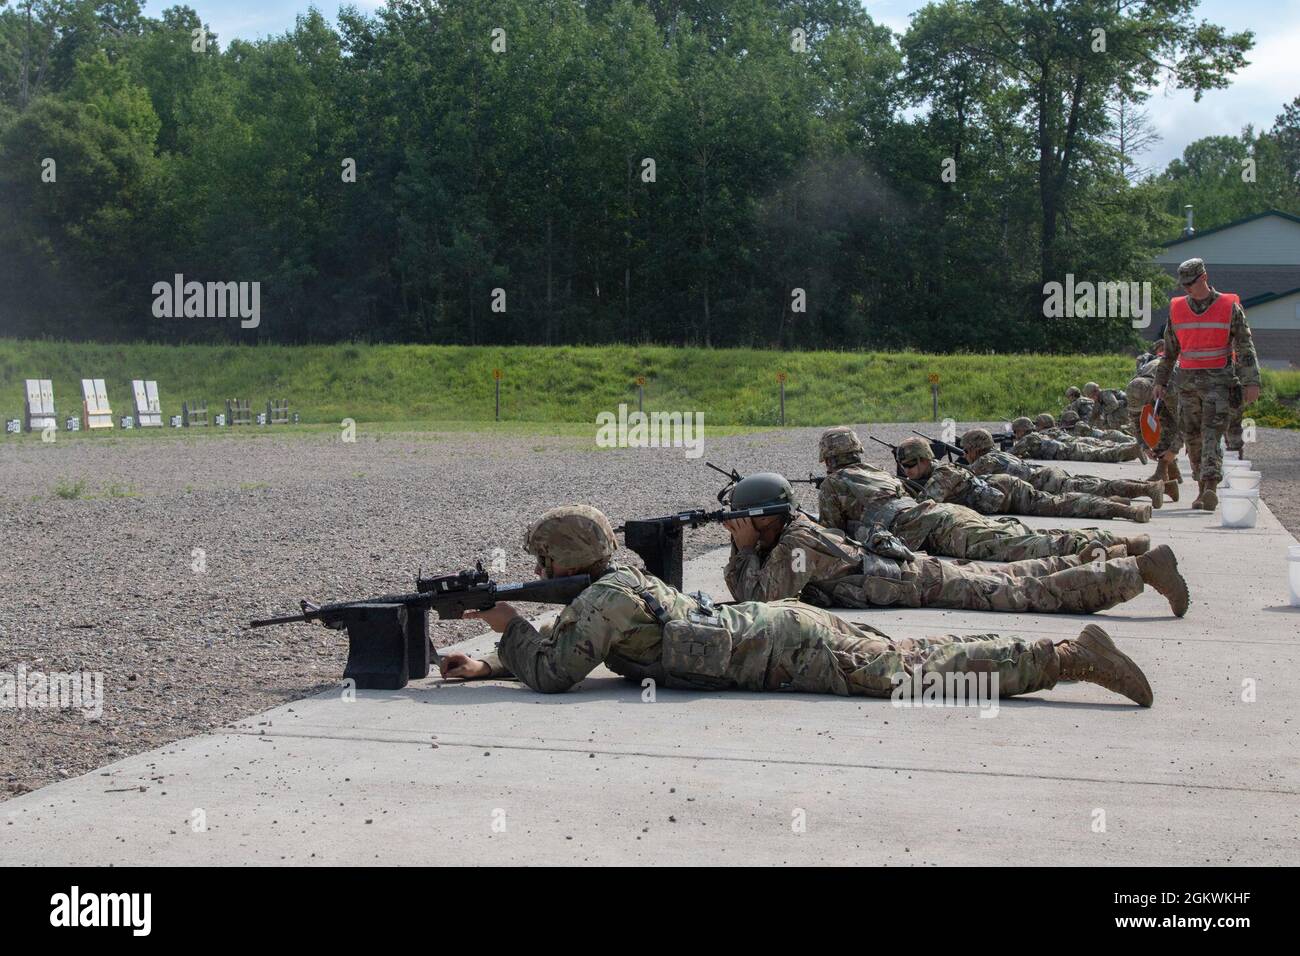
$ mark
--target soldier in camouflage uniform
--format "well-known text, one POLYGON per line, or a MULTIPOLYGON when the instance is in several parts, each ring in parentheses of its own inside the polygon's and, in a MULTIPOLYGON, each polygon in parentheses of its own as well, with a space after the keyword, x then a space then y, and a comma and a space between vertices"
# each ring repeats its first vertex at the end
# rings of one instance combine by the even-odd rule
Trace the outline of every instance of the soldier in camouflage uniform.
POLYGON ((1128 424, 1128 407, 1125 392, 1119 389, 1101 389, 1096 382, 1087 382, 1082 393, 1094 403, 1093 413, 1084 420, 1095 427, 1104 428, 1121 429, 1128 424))
POLYGON ((1070 460, 1100 462, 1118 462, 1140 459, 1140 448, 1134 441, 1123 444, 1101 444, 1091 440, 1075 438, 1054 439, 1034 430, 1034 423, 1026 417, 1014 419, 1010 426, 1017 440, 1010 452, 1017 457, 1047 460, 1070 460))
POLYGON ((1076 412, 1081 418, 1085 420, 1091 416, 1093 408, 1093 402, 1082 395, 1077 387, 1072 386, 1066 389, 1067 403, 1063 410, 1076 412))
POLYGON ((968 469, 948 463, 935 464, 931 445, 924 438, 908 438, 899 445, 897 455, 909 478, 924 487, 917 499, 964 505, 982 514, 1010 514, 1051 517, 1116 518, 1145 523, 1150 521, 1152 506, 1147 504, 1134 505, 1126 500, 1118 501, 1081 493, 1049 494, 1039 491, 1026 481, 1005 473, 977 476, 968 469))
MULTIPOLYGON (((1176 461, 1177 454, 1183 443, 1177 412, 1176 388, 1171 387, 1156 410, 1160 425, 1160 438, 1151 452, 1156 461, 1156 468, 1148 480, 1181 483, 1182 477, 1176 461)), ((1137 374, 1130 382, 1125 391, 1130 422, 1134 435, 1145 444, 1140 421, 1142 408, 1153 403, 1154 375, 1163 354, 1163 340, 1157 340, 1153 352, 1139 358, 1147 357, 1147 361, 1140 362, 1137 374)), ((1171 500, 1178 501, 1178 494, 1171 494, 1171 500)))
POLYGON ((1080 419, 1077 413, 1070 411, 1062 412, 1057 432, 1064 436, 1090 439, 1106 443, 1127 443, 1134 440, 1132 436, 1126 432, 1113 429, 1099 429, 1080 419))
MULTIPOLYGON (((1183 262, 1178 269, 1179 281, 1187 295, 1170 300, 1170 318, 1164 334, 1164 354, 1154 374, 1153 398, 1164 399, 1176 368, 1180 377, 1177 388, 1178 412, 1187 449, 1200 490, 1192 507, 1212 511, 1218 506, 1217 487, 1223 471, 1219 443, 1229 425, 1234 381, 1243 387, 1242 405, 1252 404, 1259 396, 1260 374, 1251 332, 1238 296, 1220 293, 1210 286, 1204 262, 1197 257, 1183 262)), ((1174 453, 1168 452, 1163 460, 1172 461, 1174 453)))
POLYGON ((1121 479, 1107 479, 1085 475, 1073 476, 1061 468, 1027 462, 1010 453, 996 450, 991 433, 984 429, 972 429, 961 436, 960 443, 971 472, 982 477, 1000 474, 1007 474, 1026 481, 1037 490, 1053 495, 1076 492, 1103 497, 1118 497, 1126 499, 1150 497, 1153 508, 1161 508, 1166 494, 1174 501, 1178 500, 1178 484, 1172 481, 1162 482, 1121 479))
POLYGON ((1060 680, 1083 680, 1108 688, 1145 707, 1152 703, 1151 687, 1140 670, 1097 625, 1088 625, 1076 640, 1006 638, 993 634, 896 640, 867 625, 843 620, 830 612, 793 600, 716 606, 680 592, 639 569, 611 562, 618 546, 607 518, 593 507, 571 506, 548 511, 528 529, 524 548, 538 558, 538 575, 554 577, 587 572, 594 582, 548 626, 539 630, 506 603, 464 616, 481 619, 502 636, 495 652, 480 661, 459 653, 443 654, 440 666, 445 678, 481 679, 516 676, 534 690, 553 694, 571 689, 600 664, 633 682, 650 679, 667 686, 696 690, 793 691, 888 698, 911 692, 913 671, 938 675, 994 672, 1000 697, 1051 689, 1060 680))
POLYGON ((819 456, 828 472, 819 489, 819 520, 824 526, 836 528, 863 542, 877 526, 898 536, 911 551, 924 550, 933 555, 991 561, 1009 561, 1080 553, 1094 543, 1107 547, 1122 543, 1133 557, 1149 550, 1150 542, 1147 535, 1123 536, 1097 529, 1054 529, 1035 531, 1012 517, 990 518, 961 505, 918 501, 904 494, 904 486, 897 478, 862 461, 863 449, 854 432, 844 426, 824 431, 819 444, 819 456))

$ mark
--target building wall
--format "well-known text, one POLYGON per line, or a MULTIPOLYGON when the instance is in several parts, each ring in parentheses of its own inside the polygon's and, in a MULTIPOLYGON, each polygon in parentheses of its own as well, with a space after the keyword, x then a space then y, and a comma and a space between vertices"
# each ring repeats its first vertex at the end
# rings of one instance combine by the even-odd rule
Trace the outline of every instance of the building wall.
POLYGON ((1284 330, 1300 333, 1300 292, 1286 297, 1255 305, 1247 310, 1248 321, 1253 331, 1267 329, 1284 330))
POLYGON ((1276 367, 1282 362, 1289 362, 1292 366, 1300 367, 1300 329, 1255 329, 1251 326, 1258 359, 1264 367, 1276 367))
POLYGON ((1209 271, 1213 273, 1214 263, 1248 263, 1254 265, 1294 265, 1300 262, 1300 224, 1277 216, 1269 216, 1201 237, 1197 236, 1161 249, 1154 260, 1159 263, 1176 265, 1187 259, 1197 257, 1205 259, 1209 271))

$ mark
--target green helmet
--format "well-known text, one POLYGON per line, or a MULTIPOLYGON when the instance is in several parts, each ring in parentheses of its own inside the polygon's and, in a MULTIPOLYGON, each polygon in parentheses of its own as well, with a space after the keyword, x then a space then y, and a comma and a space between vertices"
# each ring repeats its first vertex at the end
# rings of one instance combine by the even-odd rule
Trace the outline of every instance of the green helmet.
POLYGON ((1013 432, 1026 431, 1032 431, 1034 427, 1034 422, 1027 417, 1022 416, 1015 419, 1010 423, 1010 427, 1013 432))
POLYGON ((1071 386, 1066 390, 1065 394, 1067 398, 1073 400, 1081 397, 1081 393, 1079 387, 1071 386))
POLYGON ((1083 394, 1089 397, 1100 392, 1100 388, 1098 384, 1094 382, 1087 382, 1083 388, 1083 394))
POLYGON ((783 504, 794 505, 794 494, 792 486, 786 478, 778 473, 763 472, 749 475, 740 480, 731 490, 729 498, 730 505, 735 511, 783 504))
POLYGON ((1042 413, 1035 417, 1033 424, 1039 429, 1042 430, 1050 429, 1055 427, 1055 419, 1050 413, 1042 413))
POLYGON ((1080 417, 1078 413, 1071 409, 1063 412, 1060 418, 1060 424, 1065 427, 1071 427, 1078 423, 1080 417))
POLYGON ((545 561, 549 560, 568 568, 585 568, 610 558, 617 550, 618 544, 608 518, 596 508, 584 505, 571 505, 550 509, 532 524, 525 533, 524 550, 545 561))
POLYGON ((961 436, 960 444, 964 452, 971 453, 993 449, 994 444, 991 433, 987 430, 982 428, 975 428, 968 431, 961 436))
POLYGON ((905 439, 898 445, 895 453, 897 460, 900 464, 922 460, 934 460, 934 453, 932 447, 926 439, 919 437, 910 437, 905 439))
POLYGON ((837 426, 825 430, 819 438, 819 461, 826 463, 831 468, 839 468, 852 463, 861 462, 864 451, 862 444, 853 429, 846 426, 837 426))

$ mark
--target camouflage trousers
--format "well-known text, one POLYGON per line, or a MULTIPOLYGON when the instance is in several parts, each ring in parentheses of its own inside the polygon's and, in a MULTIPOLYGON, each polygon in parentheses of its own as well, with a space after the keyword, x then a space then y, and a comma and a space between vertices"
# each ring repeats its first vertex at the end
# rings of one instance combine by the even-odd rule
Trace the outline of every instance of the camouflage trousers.
POLYGON ((1066 441, 1058 442, 1061 451, 1057 452, 1049 446, 1044 448, 1044 459, 1049 455, 1056 460, 1067 460, 1097 462, 1118 462, 1136 460, 1139 456, 1138 446, 1134 441, 1121 444, 1100 444, 1093 441, 1079 439, 1075 441, 1066 441))
POLYGON ((926 501, 904 511, 893 521, 889 530, 900 537, 913 550, 924 550, 930 554, 989 561, 1019 561, 1024 559, 1079 554, 1094 543, 1106 546, 1119 543, 1121 538, 1109 532, 1093 528, 1083 529, 1034 531, 1013 517, 986 517, 964 506, 926 501))
POLYGON ((1231 368, 1221 369, 1191 370, 1182 369, 1178 395, 1179 414, 1181 419, 1182 435, 1197 480, 1219 481, 1222 476, 1222 451, 1219 445, 1228 428, 1231 417, 1230 389, 1235 384, 1231 368))
POLYGON ((1017 515, 1060 517, 1118 518, 1122 516, 1123 506, 1102 497, 1076 492, 1049 494, 1037 489, 1031 483, 1006 474, 990 475, 985 481, 1003 492, 1004 498, 998 513, 1017 515))
POLYGON ((1150 482, 1125 479, 1108 479, 1084 475, 1072 476, 1064 470, 1053 466, 1042 466, 1034 471, 1028 482, 1036 489, 1051 495, 1055 495, 1073 492, 1102 497, 1119 496, 1131 499, 1151 496, 1150 482))
POLYGON ((999 696, 1005 697, 1054 687, 1061 665, 1051 639, 1028 640, 990 634, 894 640, 871 627, 846 621, 830 612, 795 601, 769 602, 766 626, 735 635, 724 681, 706 686, 768 691, 789 691, 888 698, 894 695, 897 675, 905 675, 904 688, 910 688, 913 673, 968 674, 983 672, 998 675, 999 696))
POLYGON ((1228 450, 1239 452, 1244 452, 1244 439, 1243 418, 1244 414, 1243 391, 1240 384, 1236 384, 1229 390, 1230 414, 1228 427, 1225 433, 1225 443, 1228 450))
POLYGON ((902 606, 1041 613, 1092 613, 1131 600, 1145 590, 1136 558, 1086 562, 1077 557, 1055 557, 1007 563, 957 562, 922 557, 904 566, 900 579, 871 575, 853 575, 805 587, 804 600, 817 606, 855 608, 902 606))

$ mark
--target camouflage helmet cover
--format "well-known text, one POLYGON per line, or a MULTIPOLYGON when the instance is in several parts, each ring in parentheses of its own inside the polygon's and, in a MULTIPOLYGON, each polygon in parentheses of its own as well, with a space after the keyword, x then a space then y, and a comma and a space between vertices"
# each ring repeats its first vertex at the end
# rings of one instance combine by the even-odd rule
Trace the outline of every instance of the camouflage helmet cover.
POLYGON ((571 505, 549 509, 529 527, 525 535, 524 550, 544 560, 549 559, 562 566, 576 568, 586 567, 608 559, 617 551, 618 544, 608 518, 598 509, 585 505, 571 505))
POLYGON ((819 438, 819 461, 861 459, 864 449, 855 431, 847 426, 837 426, 825 430, 819 438))
POLYGON ((992 449, 994 443, 990 432, 982 428, 969 429, 960 439, 960 444, 963 450, 969 452, 992 449))
POLYGON ((1048 429, 1055 426, 1055 418, 1049 413, 1040 413, 1034 420, 1035 427, 1042 429, 1048 429))
POLYGON ((1071 386, 1066 389, 1065 395, 1068 399, 1077 399, 1082 396, 1079 387, 1071 386))
POLYGON ((931 445, 926 439, 919 437, 910 437, 905 439, 897 446, 896 457, 899 463, 922 460, 933 460, 935 456, 931 445))
POLYGON ((1021 416, 1013 420, 1010 424, 1012 432, 1023 430, 1032 430, 1034 427, 1034 422, 1027 417, 1021 416))
POLYGON ((1087 382, 1082 389, 1085 395, 1090 396, 1100 391, 1099 385, 1095 382, 1087 382))
POLYGON ((794 505, 794 494, 792 486, 786 478, 778 473, 761 472, 749 475, 739 481, 730 491, 729 501, 732 508, 738 510, 784 504, 794 505))
POLYGON ((1060 419, 1060 423, 1064 426, 1069 427, 1079 422, 1080 417, 1078 413, 1072 409, 1063 412, 1060 419))

